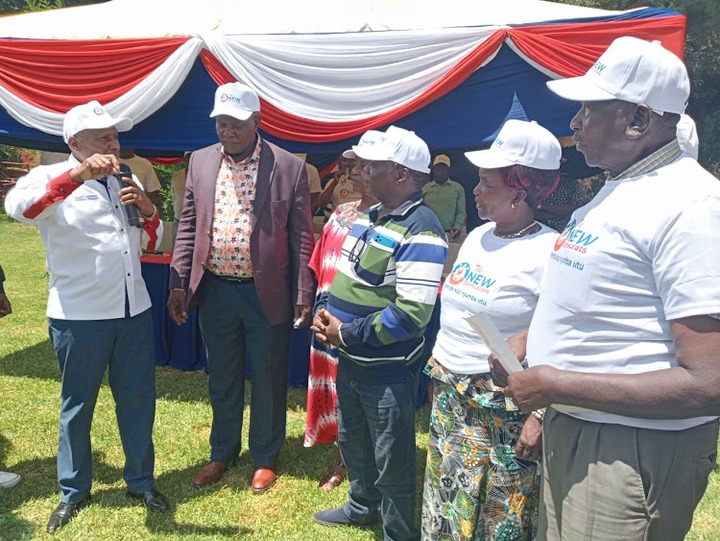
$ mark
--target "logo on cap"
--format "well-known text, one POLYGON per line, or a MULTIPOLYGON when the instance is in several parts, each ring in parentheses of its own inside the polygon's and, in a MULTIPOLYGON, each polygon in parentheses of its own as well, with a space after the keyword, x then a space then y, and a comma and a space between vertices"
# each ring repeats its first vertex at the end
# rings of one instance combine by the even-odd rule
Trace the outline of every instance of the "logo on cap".
POLYGON ((596 74, 601 75, 604 70, 606 69, 607 65, 598 60, 593 66, 592 68, 591 68, 593 72, 598 73, 596 74))
POLYGON ((503 146, 505 140, 498 138, 494 141, 494 145, 501 147, 503 146))
POLYGON ((94 113, 99 116, 104 114, 104 110, 100 107, 95 107, 93 110, 94 113))
POLYGON ((220 101, 224 103, 225 102, 229 101, 238 103, 242 104, 243 100, 239 97, 234 96, 229 94, 222 94, 220 98, 220 101))

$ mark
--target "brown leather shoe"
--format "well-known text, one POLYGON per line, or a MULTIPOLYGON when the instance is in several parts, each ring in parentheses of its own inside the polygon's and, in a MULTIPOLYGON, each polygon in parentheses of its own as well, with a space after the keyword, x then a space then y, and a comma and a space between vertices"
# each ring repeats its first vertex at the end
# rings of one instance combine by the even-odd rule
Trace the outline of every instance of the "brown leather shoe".
POLYGON ((214 483, 220 480, 222 476, 229 466, 229 461, 211 461, 203 467, 190 484, 195 488, 200 488, 214 483))
POLYGON ((276 480, 276 474, 274 470, 270 468, 258 467, 255 468, 251 483, 251 489, 253 493, 258 494, 265 492, 275 484, 276 480))

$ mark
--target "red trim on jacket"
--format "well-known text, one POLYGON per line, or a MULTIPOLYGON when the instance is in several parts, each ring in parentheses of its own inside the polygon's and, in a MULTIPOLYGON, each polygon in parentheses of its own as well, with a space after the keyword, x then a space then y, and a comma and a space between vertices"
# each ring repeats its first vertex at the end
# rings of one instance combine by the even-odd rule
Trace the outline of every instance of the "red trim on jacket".
POLYGON ((64 200, 73 192, 83 184, 73 182, 70 177, 70 169, 59 176, 52 179, 47 183, 46 190, 46 194, 39 199, 25 210, 23 216, 28 219, 34 219, 46 209, 54 203, 64 200))
POLYGON ((158 243, 158 236, 157 231, 160 221, 159 211, 155 207, 153 216, 149 219, 143 216, 143 228, 149 237, 148 243, 146 247, 146 251, 151 252, 155 251, 158 243))

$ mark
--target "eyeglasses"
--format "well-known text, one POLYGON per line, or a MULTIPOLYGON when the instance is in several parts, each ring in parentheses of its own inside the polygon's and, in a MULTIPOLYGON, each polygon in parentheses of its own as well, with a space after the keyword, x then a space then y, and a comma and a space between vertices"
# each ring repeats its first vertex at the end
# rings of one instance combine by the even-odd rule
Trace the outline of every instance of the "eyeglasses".
POLYGON ((374 226, 367 229, 359 236, 351 249, 348 254, 348 261, 352 263, 358 263, 363 253, 368 241, 369 236, 374 233, 374 226))

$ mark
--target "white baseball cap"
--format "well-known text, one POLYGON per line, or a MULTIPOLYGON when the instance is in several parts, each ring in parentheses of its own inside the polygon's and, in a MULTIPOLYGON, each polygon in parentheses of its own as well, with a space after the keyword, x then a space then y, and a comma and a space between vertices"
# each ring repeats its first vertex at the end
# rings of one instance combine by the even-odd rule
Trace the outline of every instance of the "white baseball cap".
POLYGON ((358 145, 354 145, 351 150, 343 151, 343 157, 353 159, 357 156, 362 159, 370 161, 391 161, 418 172, 429 173, 430 169, 429 165, 431 158, 429 149, 426 143, 413 132, 391 125, 384 133, 376 130, 368 130, 361 138, 358 145))
POLYGON ((582 76, 546 82, 549 89, 561 97, 575 101, 604 101, 617 99, 637 104, 645 104, 658 113, 666 112, 680 114, 684 112, 689 98, 690 86, 686 67, 676 55, 666 49, 657 41, 650 42, 630 36, 616 38, 589 70, 582 76))
POLYGON ((520 165, 543 170, 557 170, 560 166, 562 150, 558 139, 549 131, 534 121, 530 122, 516 119, 511 119, 506 121, 490 148, 485 150, 466 152, 465 156, 475 165, 484 169, 496 169, 516 165, 520 165))
POLYGON ((81 131, 89 129, 102 129, 114 127, 120 132, 129 131, 133 126, 133 121, 129 118, 124 117, 116 118, 112 117, 108 111, 97 101, 93 100, 85 104, 74 107, 65 114, 63 124, 63 134, 64 140, 67 144, 70 138, 74 136, 81 131))
POLYGON ((242 121, 247 120, 255 112, 260 111, 260 105, 259 98, 256 92, 246 85, 237 83, 229 83, 219 86, 215 93, 214 107, 209 116, 214 117, 221 115, 227 115, 242 121))

